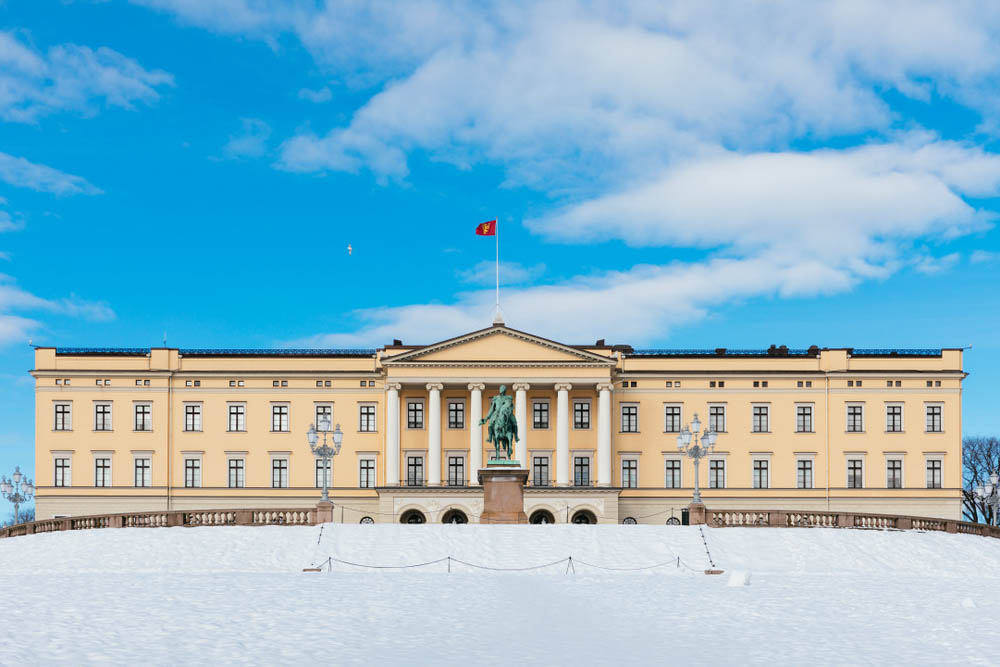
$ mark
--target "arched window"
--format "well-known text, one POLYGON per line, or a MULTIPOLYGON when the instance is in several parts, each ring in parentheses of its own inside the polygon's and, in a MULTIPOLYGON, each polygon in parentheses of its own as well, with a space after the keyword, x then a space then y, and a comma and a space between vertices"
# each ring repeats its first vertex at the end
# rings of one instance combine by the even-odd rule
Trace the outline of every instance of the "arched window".
POLYGON ((424 514, 418 510, 412 509, 403 513, 400 518, 400 523, 405 524, 422 524, 426 523, 426 518, 424 514))
POLYGON ((361 524, 373 524, 375 523, 373 518, 369 516, 364 516, 360 521, 361 524))
POLYGON ((666 520, 666 525, 681 525, 681 521, 676 517, 671 517, 666 520))
POLYGON ((596 524, 597 522, 596 516, 588 510, 580 510, 573 514, 571 522, 574 524, 596 524))
POLYGON ((442 524, 468 524, 468 517, 463 511, 456 509, 446 511, 442 518, 442 524))
POLYGON ((631 517, 627 517, 623 519, 622 523, 626 525, 635 525, 637 524, 637 520, 635 518, 631 517))
POLYGON ((555 519, 552 513, 547 510, 540 509, 535 511, 530 516, 528 521, 532 524, 551 524, 555 523, 555 519))

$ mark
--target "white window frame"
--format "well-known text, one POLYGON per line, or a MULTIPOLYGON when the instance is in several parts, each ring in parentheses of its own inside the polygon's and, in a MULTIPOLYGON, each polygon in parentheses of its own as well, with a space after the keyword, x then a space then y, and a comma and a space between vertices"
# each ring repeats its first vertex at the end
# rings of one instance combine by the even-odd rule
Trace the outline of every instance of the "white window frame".
POLYGON ((531 482, 532 486, 540 486, 544 488, 550 487, 554 484, 552 475, 553 471, 552 467, 553 457, 552 450, 530 450, 528 457, 530 461, 530 468, 531 482), (548 476, 546 480, 546 484, 542 485, 538 485, 535 475, 535 458, 545 458, 547 462, 546 468, 548 472, 548 476))
POLYGON ((945 412, 944 407, 945 405, 943 401, 926 401, 924 404, 924 433, 941 434, 945 432, 945 412), (941 412, 940 419, 940 431, 931 431, 927 429, 927 417, 929 407, 939 407, 941 412))
POLYGON ((94 484, 95 488, 113 488, 114 458, 114 450, 103 450, 101 451, 92 451, 92 468, 94 484), (108 483, 102 486, 97 485, 97 459, 107 459, 109 463, 107 478, 108 483))
POLYGON ((884 488, 889 489, 906 489, 905 474, 906 466, 904 453, 886 453, 884 456, 884 477, 883 475, 884 488), (900 461, 900 487, 889 487, 889 461, 900 461))
POLYGON ((530 417, 531 430, 550 430, 552 427, 552 422, 553 418, 550 399, 544 398, 534 398, 530 400, 531 408, 531 413, 530 417), (547 418, 546 425, 543 427, 536 426, 534 417, 536 404, 545 404, 547 418))
POLYGON ((458 488, 464 486, 468 486, 470 470, 468 465, 469 459, 465 450, 444 450, 442 460, 444 468, 444 478, 443 482, 446 487, 458 488), (463 463, 462 469, 463 471, 463 479, 457 484, 451 484, 450 479, 450 458, 458 457, 462 459, 463 463))
POLYGON ((722 420, 723 430, 716 432, 721 433, 726 433, 728 428, 728 407, 726 402, 715 401, 707 404, 707 415, 706 426, 711 426, 711 411, 714 406, 716 408, 721 407, 723 411, 722 420))
POLYGON ((404 405, 404 422, 406 430, 425 430, 427 427, 428 417, 426 399, 419 397, 407 397, 403 399, 404 405), (419 404, 421 407, 419 412, 421 420, 419 426, 410 426, 409 409, 411 404, 419 404))
POLYGON ((771 485, 773 468, 771 465, 772 453, 751 453, 751 462, 749 488, 754 489, 770 489, 771 485), (754 487, 754 476, 755 475, 754 464, 758 461, 763 461, 767 463, 767 485, 762 487, 754 487))
POLYGON ((130 453, 132 454, 133 466, 132 465, 133 473, 132 478, 133 484, 133 488, 152 488, 153 462, 153 451, 149 450, 145 451, 140 451, 134 450, 130 453), (148 471, 149 475, 148 483, 141 486, 135 485, 135 480, 136 464, 139 459, 145 459, 149 461, 149 467, 148 471))
POLYGON ((816 489, 816 462, 815 464, 816 455, 812 453, 795 453, 795 488, 801 490, 816 489), (799 463, 807 460, 810 464, 810 486, 799 486, 799 463))
POLYGON ((104 400, 95 400, 93 403, 93 428, 94 432, 113 432, 114 407, 112 401, 104 400), (108 417, 110 428, 104 429, 98 429, 98 415, 97 410, 98 406, 106 406, 109 408, 108 417))
POLYGON ((424 487, 427 483, 428 478, 427 455, 426 450, 405 450, 402 452, 403 476, 405 482, 402 486, 417 488, 424 487), (422 462, 420 468, 422 476, 418 484, 411 485, 409 475, 409 458, 420 458, 422 462))
POLYGON ((663 432, 667 434, 679 434, 684 427, 684 407, 682 402, 664 402, 662 411, 663 419, 663 432), (678 431, 667 431, 667 420, 666 409, 674 407, 678 408, 679 412, 678 417, 678 431))
POLYGON ((622 401, 619 405, 619 433, 626 434, 637 434, 641 432, 641 414, 639 402, 633 401, 622 401), (636 412, 635 417, 635 430, 628 431, 624 430, 625 420, 625 409, 628 407, 634 407, 636 412))
MULTIPOLYGON (((313 473, 315 486, 316 489, 322 489, 324 485, 320 482, 319 473, 322 467, 322 457, 316 456, 314 455, 313 473)), ((333 487, 333 472, 334 474, 333 458, 331 458, 326 460, 327 466, 326 472, 327 482, 328 482, 327 487, 333 487)))
POLYGON ((640 488, 639 480, 641 468, 639 464, 640 457, 640 453, 622 453, 619 457, 619 471, 621 486, 623 488, 640 488), (636 486, 632 487, 624 487, 624 463, 627 461, 634 461, 636 465, 636 486))
POLYGON ((133 402, 133 421, 132 419, 133 432, 140 433, 146 433, 153 432, 154 428, 153 421, 153 405, 152 401, 146 400, 137 400, 133 402), (145 406, 149 408, 149 428, 141 430, 135 428, 136 424, 137 408, 140 406, 145 406))
POLYGON ((468 408, 467 401, 462 398, 447 398, 445 401, 445 428, 448 430, 465 430, 468 426, 468 408), (462 404, 462 427, 451 426, 451 406, 454 404, 462 404))
POLYGON ((771 433, 771 425, 772 421, 771 406, 771 402, 751 402, 751 413, 750 417, 751 433, 767 434, 771 433), (755 430, 754 415, 755 408, 764 407, 766 410, 767 428, 761 431, 755 430))
POLYGON ((291 452, 285 451, 280 452, 268 452, 269 456, 269 488, 274 489, 286 489, 291 488, 291 452), (285 471, 286 478, 284 486, 274 486, 274 462, 282 459, 286 462, 285 471))
POLYGON ((188 451, 181 451, 181 488, 202 488, 204 481, 204 452, 200 451, 196 452, 188 451), (199 460, 197 485, 187 486, 187 460, 199 460))
POLYGON ((368 488, 373 489, 377 487, 378 483, 378 461, 376 452, 357 452, 355 471, 357 475, 357 484, 358 488, 368 488), (362 461, 372 461, 372 484, 369 486, 362 486, 361 465, 362 461))
POLYGON ((51 460, 53 476, 53 486, 56 488, 72 487, 73 454, 74 450, 51 450, 51 460), (62 485, 57 485, 56 462, 58 459, 67 459, 68 465, 66 476, 62 485))
POLYGON ((588 488, 595 485, 594 466, 594 458, 592 450, 578 450, 570 452, 571 487, 580 488, 588 488), (588 459, 587 468, 588 475, 587 484, 577 487, 576 482, 576 476, 575 472, 576 458, 584 458, 588 459))
POLYGON ((859 487, 852 487, 856 489, 863 489, 867 488, 867 470, 866 453, 860 452, 845 452, 844 469, 845 474, 844 483, 846 489, 852 489, 849 485, 850 473, 849 462, 852 460, 861 460, 861 479, 862 485, 859 487))
MULTIPOLYGON (((188 401, 182 403, 183 411, 183 423, 182 432, 191 433, 203 431, 203 427, 204 409, 203 402, 199 401, 188 401), (189 430, 187 427, 187 411, 188 407, 198 407, 197 420, 199 428, 189 430)), ((227 408, 227 428, 228 426, 228 406, 227 408)))
POLYGON ((378 433, 378 424, 379 420, 378 415, 378 403, 371 401, 360 401, 357 405, 356 416, 357 414, 357 433, 378 433), (367 407, 372 407, 372 414, 373 428, 370 430, 362 430, 362 410, 367 407))
POLYGON ((710 489, 724 489, 728 488, 728 473, 727 456, 718 454, 710 455, 706 458, 707 463, 706 470, 708 474, 706 487, 710 489), (711 464, 714 461, 723 461, 723 485, 720 487, 712 487, 711 484, 712 477, 711 464))
POLYGON ((857 401, 850 401, 845 403, 844 421, 845 433, 852 434, 862 434, 867 432, 867 423, 866 406, 865 402, 857 401), (849 407, 861 407, 861 429, 856 431, 849 430, 850 424, 850 414, 849 407))
POLYGON ((247 432, 247 419, 248 413, 246 401, 227 401, 226 406, 227 429, 226 432, 231 433, 243 433, 247 432), (231 408, 234 406, 238 407, 242 405, 243 411, 243 429, 231 429, 232 422, 231 419, 231 408))
POLYGON ((794 433, 816 433, 816 409, 815 402, 807 402, 798 402, 794 403, 794 433), (800 407, 806 407, 810 408, 810 423, 811 429, 806 431, 802 431, 798 429, 798 412, 800 407))
POLYGON ((905 425, 905 415, 906 417, 905 403, 901 401, 884 401, 884 425, 885 433, 902 434, 906 432, 905 425), (889 407, 900 407, 900 430, 896 431, 889 431, 889 407))
POLYGON ((334 419, 335 415, 334 408, 334 402, 328 401, 314 401, 313 409, 314 425, 316 432, 324 432, 321 430, 320 417, 320 408, 329 408, 329 416, 330 420, 329 431, 332 432, 335 428, 335 423, 334 419))
POLYGON ((945 453, 924 453, 924 484, 926 489, 941 489, 945 488, 944 484, 945 470, 944 464, 945 460, 945 453), (933 487, 927 486, 927 469, 929 461, 939 461, 941 465, 940 467, 941 477, 941 487, 933 487))
POLYGON ((588 398, 573 398, 571 401, 571 413, 570 417, 571 425, 571 430, 587 431, 592 430, 594 418, 592 400, 588 398), (587 413, 588 419, 586 427, 577 427, 576 422, 576 405, 587 405, 587 413))
POLYGON ((291 433, 291 414, 290 403, 287 401, 271 401, 269 405, 271 414, 270 427, 270 433, 291 433), (284 429, 275 429, 276 408, 286 408, 284 429))
POLYGON ((231 489, 246 488, 246 481, 247 465, 246 460, 247 452, 226 452, 226 488, 231 489), (230 482, 231 480, 230 476, 231 472, 230 466, 232 461, 241 461, 243 465, 242 468, 242 474, 243 476, 241 485, 233 486, 230 482))
MULTIPOLYGON (((73 430, 73 401, 60 400, 52 402, 52 430, 56 432, 69 432, 73 430), (68 406, 69 410, 68 415, 68 428, 58 429, 57 427, 58 421, 57 410, 57 406, 68 406)), ((95 420, 96 418, 96 411, 95 413, 95 420)))
POLYGON ((662 468, 663 474, 663 487, 666 489, 680 489, 684 488, 684 468, 683 463, 684 457, 681 455, 671 453, 663 455, 663 464, 662 468), (666 465, 667 461, 679 461, 678 471, 679 473, 678 486, 667 486, 666 465))

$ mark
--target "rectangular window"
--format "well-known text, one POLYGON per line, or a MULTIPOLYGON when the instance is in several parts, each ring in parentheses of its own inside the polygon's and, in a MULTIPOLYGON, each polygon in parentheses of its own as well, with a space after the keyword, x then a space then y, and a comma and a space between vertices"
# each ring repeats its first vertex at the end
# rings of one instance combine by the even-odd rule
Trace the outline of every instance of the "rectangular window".
POLYGON ((942 488, 942 461, 937 459, 929 459, 926 463, 926 468, 927 478, 926 480, 927 488, 932 489, 937 489, 942 488))
POLYGON ((549 456, 535 456, 533 459, 532 482, 534 486, 548 486, 550 482, 549 471, 549 456))
POLYGON ((245 461, 241 458, 233 458, 228 460, 228 484, 229 488, 244 488, 245 484, 245 461))
POLYGON ((813 432, 813 405, 800 405, 796 407, 796 431, 802 433, 809 433, 813 432))
POLYGON ((863 405, 847 405, 847 432, 864 432, 863 413, 863 405))
POLYGON ((189 404, 185 406, 185 431, 202 431, 202 406, 199 404, 189 404))
POLYGON ((621 431, 624 433, 638 433, 638 405, 632 404, 623 404, 621 407, 621 431))
POLYGON ((285 458, 274 458, 272 461, 272 488, 288 488, 288 460, 285 458))
POLYGON ((938 405, 928 405, 926 408, 926 431, 935 433, 942 432, 942 406, 938 405))
POLYGON ((769 431, 769 406, 753 406, 753 418, 752 431, 758 433, 765 433, 769 431))
POLYGON ((134 487, 151 487, 151 460, 148 458, 136 458, 134 461, 134 487))
POLYGON ((590 458, 586 456, 578 456, 574 458, 574 486, 590 486, 590 458))
POLYGON ((109 403, 100 403, 95 405, 95 431, 112 431, 112 405, 109 403))
POLYGON ((573 422, 574 426, 574 429, 589 429, 591 424, 590 403, 586 401, 578 401, 573 404, 574 416, 573 422))
POLYGON ((333 430, 333 406, 329 405, 315 405, 315 429, 320 432, 333 430))
POLYGON ((193 458, 195 459, 185 459, 184 465, 185 467, 185 488, 197 488, 201 487, 201 459, 193 458))
POLYGON ((665 461, 665 488, 681 488, 681 461, 676 459, 669 459, 665 461))
POLYGON ((373 404, 361 404, 359 407, 359 432, 376 432, 376 406, 373 404))
POLYGON ((533 404, 533 429, 549 429, 549 404, 545 401, 535 401, 533 404))
POLYGON ((723 433, 726 429, 726 406, 722 405, 716 405, 712 406, 709 406, 709 429, 718 433, 723 433))
POLYGON ((466 484, 465 469, 465 458, 462 456, 448 456, 448 473, 447 482, 449 486, 463 486, 466 484))
POLYGON ((111 474, 111 458, 95 458, 95 487, 109 487, 112 485, 111 474))
POLYGON ((272 431, 277 432, 288 432, 289 428, 289 406, 285 405, 272 405, 272 431))
POLYGON ((765 459, 755 459, 753 462, 753 488, 758 489, 765 489, 769 488, 769 461, 765 459))
POLYGON ((637 461, 634 459, 624 459, 622 462, 622 479, 621 486, 624 488, 638 488, 637 479, 637 461))
POLYGON ((665 405, 665 433, 679 433, 681 429, 681 406, 677 405, 665 405))
POLYGON ((903 432, 902 411, 903 409, 901 405, 888 405, 886 408, 886 432, 903 432))
POLYGON ((448 402, 448 429, 465 429, 465 406, 464 402, 456 401, 448 402))
POLYGON ((887 477, 886 484, 887 488, 896 489, 903 488, 902 465, 902 460, 898 459, 887 460, 887 477))
POLYGON ((59 487, 66 487, 71 486, 71 477, 70 458, 56 458, 54 462, 54 486, 59 487))
POLYGON ((412 486, 422 486, 424 482, 424 464, 423 457, 419 456, 409 456, 407 459, 407 485, 412 486))
POLYGON ((797 488, 804 489, 809 489, 813 488, 813 460, 801 459, 797 463, 797 488))
POLYGON ((407 428, 412 429, 424 429, 424 406, 422 402, 414 402, 412 401, 407 403, 407 428))
POLYGON ((134 404, 135 418, 134 431, 152 431, 151 414, 151 404, 134 404))
POLYGON ((725 461, 721 459, 717 459, 709 461, 709 488, 721 489, 725 487, 725 461))
POLYGON ((376 484, 375 467, 375 460, 368 458, 359 459, 359 484, 360 488, 375 488, 376 484))
POLYGON ((328 459, 325 466, 323 459, 316 459, 315 464, 315 476, 316 488, 323 488, 324 478, 324 467, 327 488, 332 485, 332 472, 331 467, 332 461, 328 459))
POLYGON ((863 461, 860 459, 848 459, 847 466, 847 488, 864 488, 863 473, 863 461))
POLYGON ((229 407, 229 419, 228 430, 232 432, 240 432, 245 431, 245 423, 246 409, 244 404, 231 404, 229 407))
POLYGON ((54 407, 55 413, 54 430, 59 431, 68 431, 72 430, 71 404, 67 403, 57 403, 54 407))

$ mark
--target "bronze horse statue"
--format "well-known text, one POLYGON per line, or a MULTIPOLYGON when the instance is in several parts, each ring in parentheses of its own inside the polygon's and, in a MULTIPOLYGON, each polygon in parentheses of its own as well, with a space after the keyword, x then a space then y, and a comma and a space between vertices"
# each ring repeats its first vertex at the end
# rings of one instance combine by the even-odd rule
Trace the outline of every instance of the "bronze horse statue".
POLYGON ((514 412, 513 401, 510 395, 506 394, 506 386, 501 384, 498 394, 492 398, 490 406, 486 416, 480 421, 479 426, 489 423, 487 442, 492 443, 495 449, 494 460, 500 460, 500 452, 502 447, 506 455, 506 459, 511 460, 513 456, 514 443, 519 441, 517 430, 517 424, 514 412))

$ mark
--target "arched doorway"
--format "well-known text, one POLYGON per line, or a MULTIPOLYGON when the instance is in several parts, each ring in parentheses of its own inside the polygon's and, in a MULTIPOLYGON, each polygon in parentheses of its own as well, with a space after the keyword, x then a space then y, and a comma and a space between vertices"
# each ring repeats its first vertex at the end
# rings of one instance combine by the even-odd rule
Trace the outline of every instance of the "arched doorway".
POLYGON ((529 523, 534 524, 551 524, 555 523, 555 519, 552 513, 548 510, 541 509, 539 510, 533 511, 529 518, 529 523))
POLYGON ((405 524, 422 524, 426 523, 426 517, 420 510, 412 509, 403 513, 400 518, 400 523, 405 524))
POLYGON ((468 524, 468 517, 464 512, 458 509, 451 509, 444 513, 441 522, 444 524, 468 524))
POLYGON ((573 514, 571 521, 574 524, 596 524, 597 522, 596 516, 590 510, 579 510, 573 514))

